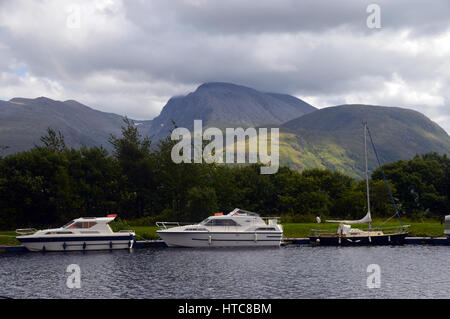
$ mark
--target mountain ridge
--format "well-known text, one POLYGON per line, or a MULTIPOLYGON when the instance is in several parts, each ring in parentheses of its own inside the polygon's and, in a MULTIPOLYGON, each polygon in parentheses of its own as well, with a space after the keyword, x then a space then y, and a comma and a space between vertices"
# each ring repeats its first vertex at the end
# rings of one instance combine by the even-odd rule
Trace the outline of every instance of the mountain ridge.
MULTIPOLYGON (((279 93, 266 93, 250 88, 230 83, 218 82, 210 82, 202 85, 189 94, 170 98, 160 114, 152 120, 134 120, 140 133, 151 138, 154 142, 167 136, 172 128, 172 120, 180 127, 192 128, 194 119, 203 119, 203 128, 214 126, 219 128, 232 127, 280 127, 280 163, 300 170, 307 168, 327 168, 340 171, 355 177, 361 177, 363 166, 362 122, 367 121, 383 163, 409 158, 415 155, 431 152, 450 154, 450 138, 447 132, 420 112, 405 108, 358 104, 334 106, 318 109, 291 95, 279 93)), ((110 151, 112 147, 108 141, 111 134, 120 136, 124 118, 119 115, 96 110, 75 100, 57 101, 44 97, 39 97, 34 99, 14 98, 8 101, 0 101, 0 156, 29 149, 40 142, 40 136, 45 135, 47 127, 61 131, 64 135, 68 146, 102 146, 110 151), (10 146, 6 151, 1 146, 10 146)), ((373 155, 369 162, 372 170, 377 166, 373 155)))
POLYGON ((91 146, 101 146, 110 149, 108 141, 110 134, 121 134, 120 128, 123 122, 123 117, 119 115, 99 111, 91 108, 74 100, 60 101, 53 100, 45 97, 39 97, 34 99, 26 98, 14 98, 8 101, 0 101, 0 145, 9 146, 3 155, 17 152, 29 149, 35 145, 40 143, 40 136, 45 135, 48 126, 55 130, 60 130, 64 135, 68 146, 79 147, 82 145, 91 146))
POLYGON ((239 126, 243 127, 267 125, 280 125, 288 120, 318 110, 315 107, 293 96, 277 93, 266 93, 245 86, 222 82, 208 82, 199 86, 195 91, 183 96, 171 97, 158 116, 153 119, 151 125, 142 127, 142 132, 155 140, 166 137, 172 127, 172 119, 178 126, 192 129, 194 118, 203 120, 204 127, 213 126, 221 128, 239 126))
MULTIPOLYGON (((445 130, 421 113, 410 109, 395 107, 388 107, 372 105, 354 104, 336 106, 325 108, 290 121, 282 125, 283 138, 287 140, 291 139, 286 148, 289 149, 289 144, 298 151, 295 156, 303 159, 297 162, 295 157, 289 162, 299 165, 304 164, 303 168, 319 167, 334 169, 347 172, 349 175, 361 177, 364 170, 363 163, 364 146, 363 141, 363 122, 367 122, 371 132, 382 163, 387 163, 399 160, 405 160, 417 155, 431 152, 450 153, 450 137, 445 130), (308 161, 311 165, 305 165, 308 161)), ((372 170, 378 166, 373 152, 368 160, 372 170)))

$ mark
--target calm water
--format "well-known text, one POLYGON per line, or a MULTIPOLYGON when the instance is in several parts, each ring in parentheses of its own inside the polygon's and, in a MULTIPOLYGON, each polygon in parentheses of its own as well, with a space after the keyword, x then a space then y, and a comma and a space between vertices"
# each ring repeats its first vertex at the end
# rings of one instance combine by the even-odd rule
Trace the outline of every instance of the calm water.
POLYGON ((319 247, 299 246, 267 249, 139 249, 134 251, 49 253, 4 254, 0 255, 0 295, 19 298, 306 298, 450 298, 450 247, 438 246, 366 247, 319 247), (78 264, 81 269, 81 289, 69 289, 66 285, 67 276, 66 267, 70 264, 78 264), (368 264, 378 264, 381 268, 381 289, 369 289, 366 285, 368 264))

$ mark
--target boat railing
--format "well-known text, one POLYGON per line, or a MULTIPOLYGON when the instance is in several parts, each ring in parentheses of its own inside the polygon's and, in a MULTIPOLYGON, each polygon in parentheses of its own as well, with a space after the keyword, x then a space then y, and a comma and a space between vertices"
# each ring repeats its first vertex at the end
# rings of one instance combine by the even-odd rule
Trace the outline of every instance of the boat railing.
POLYGON ((389 233, 406 232, 410 225, 399 225, 399 226, 381 227, 374 227, 370 229, 373 231, 383 231, 383 233, 389 233))
POLYGON ((329 234, 334 234, 337 232, 333 232, 328 229, 310 229, 310 235, 311 235, 315 237, 320 235, 329 234))
POLYGON ((192 223, 174 222, 156 222, 156 226, 160 228, 161 229, 167 229, 172 227, 176 227, 186 225, 192 224, 192 223))
POLYGON ((259 217, 267 224, 271 223, 270 222, 270 221, 275 220, 275 221, 278 225, 281 221, 281 217, 259 217))
POLYGON ((37 232, 37 229, 31 228, 25 228, 21 229, 16 229, 16 231, 15 232, 20 235, 29 235, 34 233, 37 232))
POLYGON ((120 230, 117 232, 122 233, 135 233, 135 231, 133 230, 120 230))

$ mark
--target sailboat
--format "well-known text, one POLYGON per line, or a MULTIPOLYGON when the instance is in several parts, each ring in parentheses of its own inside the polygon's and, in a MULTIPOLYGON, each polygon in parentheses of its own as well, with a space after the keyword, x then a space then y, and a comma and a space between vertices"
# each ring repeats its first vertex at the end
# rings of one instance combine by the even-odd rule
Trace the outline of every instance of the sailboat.
POLYGON ((404 240, 408 233, 407 230, 408 225, 403 225, 402 221, 382 168, 370 131, 366 122, 364 123, 365 155, 365 167, 367 198, 367 213, 362 219, 356 220, 326 220, 327 223, 338 223, 339 225, 336 233, 326 233, 320 230, 311 230, 312 235, 309 238, 311 244, 331 246, 346 246, 369 245, 394 245, 403 244, 404 240), (367 135, 369 135, 371 142, 374 151, 385 182, 387 188, 395 210, 395 214, 399 219, 400 223, 400 227, 391 228, 384 231, 380 229, 372 229, 372 223, 370 199, 370 189, 368 164, 367 135), (368 230, 362 230, 351 226, 355 224, 368 224, 368 230))

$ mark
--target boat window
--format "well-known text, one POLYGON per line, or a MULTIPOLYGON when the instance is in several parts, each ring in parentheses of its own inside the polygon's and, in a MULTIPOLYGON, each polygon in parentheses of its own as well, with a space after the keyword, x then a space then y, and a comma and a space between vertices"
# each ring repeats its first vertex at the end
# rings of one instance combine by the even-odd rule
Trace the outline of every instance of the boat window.
POLYGON ((276 228, 268 227, 259 227, 261 228, 257 228, 256 231, 274 231, 275 229, 276 228))
POLYGON ((72 232, 68 231, 59 231, 55 232, 55 231, 53 232, 47 232, 46 235, 57 234, 72 234, 72 232))
POLYGON ((204 225, 209 221, 209 218, 207 218, 200 223, 204 225))
POLYGON ((186 228, 185 231, 206 231, 206 229, 204 228, 186 228))
POLYGON ((74 220, 71 221, 65 225, 64 224, 63 228, 67 228, 69 226, 73 223, 74 223, 74 220))
POLYGON ((72 224, 67 228, 74 229, 85 229, 90 228, 96 225, 98 223, 94 222, 76 222, 72 224))
POLYGON ((233 220, 229 219, 211 219, 204 225, 209 226, 241 226, 233 220))

